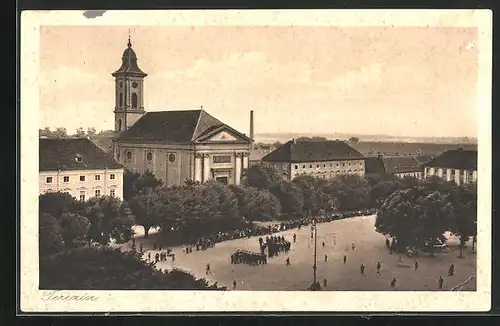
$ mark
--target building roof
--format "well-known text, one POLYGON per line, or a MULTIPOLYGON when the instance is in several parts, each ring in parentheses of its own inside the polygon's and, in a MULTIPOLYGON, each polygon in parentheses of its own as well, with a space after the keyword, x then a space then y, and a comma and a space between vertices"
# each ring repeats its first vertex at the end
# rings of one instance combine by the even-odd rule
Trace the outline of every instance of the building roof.
POLYGON ((431 167, 450 168, 464 170, 477 170, 477 157, 478 155, 477 150, 468 150, 458 149, 456 150, 449 150, 443 153, 425 164, 425 166, 431 167))
POLYGON ((136 54, 132 48, 130 37, 128 41, 127 47, 123 53, 122 58, 122 64, 120 68, 111 75, 116 76, 122 74, 129 74, 144 77, 148 76, 138 67, 136 54))
POLYGON ((120 169, 124 166, 120 164, 111 156, 107 154, 87 138, 78 138, 74 139, 39 139, 39 171, 74 170, 81 170, 112 169, 120 169))
POLYGON ((291 140, 281 146, 272 152, 266 155, 262 159, 263 161, 274 162, 288 162, 292 163, 299 162, 313 162, 326 161, 343 160, 364 159, 363 155, 343 141, 306 140, 300 141, 291 140))
POLYGON ((119 140, 124 141, 128 140, 155 141, 188 142, 192 142, 197 140, 220 128, 224 127, 230 130, 248 142, 252 140, 212 116, 203 110, 182 110, 180 111, 166 111, 148 112, 144 115, 133 125, 119 136, 119 140))
POLYGON ((365 157, 365 173, 368 174, 379 174, 381 175, 386 173, 385 167, 383 161, 378 157, 365 157))
POLYGON ((424 164, 432 160, 435 157, 432 155, 418 155, 420 156, 415 156, 415 158, 420 164, 424 164))
POLYGON ((382 157, 382 160, 386 173, 390 174, 407 173, 419 172, 423 172, 423 166, 412 156, 394 156, 390 157, 382 157))

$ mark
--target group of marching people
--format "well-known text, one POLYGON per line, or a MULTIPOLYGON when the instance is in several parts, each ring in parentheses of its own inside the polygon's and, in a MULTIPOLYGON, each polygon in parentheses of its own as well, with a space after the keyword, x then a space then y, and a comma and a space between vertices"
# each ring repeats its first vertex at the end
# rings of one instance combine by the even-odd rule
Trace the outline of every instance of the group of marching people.
POLYGON ((230 258, 231 260, 231 264, 238 264, 243 263, 248 264, 254 266, 261 264, 267 264, 267 258, 265 254, 261 254, 244 250, 238 250, 233 254, 232 254, 230 258))
POLYGON ((286 240, 284 236, 271 236, 266 238, 264 243, 263 237, 258 239, 261 252, 261 254, 265 254, 264 253, 267 248, 268 259, 277 256, 281 252, 288 253, 291 248, 291 242, 286 240))

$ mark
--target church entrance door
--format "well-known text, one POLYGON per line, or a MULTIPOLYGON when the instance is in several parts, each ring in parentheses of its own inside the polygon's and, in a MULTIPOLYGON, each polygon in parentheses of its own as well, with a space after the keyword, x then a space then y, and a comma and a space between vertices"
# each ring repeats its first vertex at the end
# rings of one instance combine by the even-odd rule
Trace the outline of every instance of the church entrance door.
POLYGON ((228 183, 228 177, 226 176, 222 176, 224 177, 216 177, 216 181, 221 183, 225 185, 229 184, 228 183))

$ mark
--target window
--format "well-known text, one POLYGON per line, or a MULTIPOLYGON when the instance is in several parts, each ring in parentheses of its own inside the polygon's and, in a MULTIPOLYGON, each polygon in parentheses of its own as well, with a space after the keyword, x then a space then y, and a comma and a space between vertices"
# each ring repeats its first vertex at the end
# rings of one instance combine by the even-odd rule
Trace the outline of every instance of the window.
POLYGON ((122 120, 120 119, 118 119, 118 130, 121 130, 122 128, 122 120))
POLYGON ((151 162, 153 159, 153 154, 150 152, 149 151, 146 155, 146 158, 148 162, 151 162))
POLYGON ((342 163, 342 167, 345 167, 345 163, 342 163))
POLYGON ((348 165, 351 166, 351 162, 349 162, 348 165))
POLYGON ((100 195, 100 190, 98 189, 96 190, 95 191, 95 197, 99 197, 100 195))
POLYGON ((174 163, 176 159, 176 156, 173 154, 169 154, 168 159, 171 163, 174 163))
POLYGON ((317 168, 321 167, 319 166, 321 165, 317 164, 317 168))
POLYGON ((80 196, 79 197, 81 201, 85 201, 85 191, 80 191, 80 196))
POLYGON ((305 169, 307 167, 304 165, 302 165, 302 168, 305 169))
POLYGON ((53 178, 51 177, 46 177, 46 183, 52 183, 53 178))
POLYGON ((115 178, 115 174, 110 174, 110 180, 114 180, 115 178))
POLYGON ((334 165, 332 164, 328 165, 331 167, 334 165))
POLYGON ((69 176, 64 176, 63 178, 63 182, 69 182, 69 176))
POLYGON ((134 93, 132 95, 132 106, 133 108, 137 108, 138 100, 137 95, 138 94, 134 93))
POLYGON ((213 156, 213 163, 231 163, 231 156, 227 155, 223 156, 213 156))
POLYGON ((313 167, 312 164, 308 167, 311 168, 313 167))
POLYGON ((326 164, 324 164, 323 166, 325 169, 326 165, 326 164))
POLYGON ((295 165, 294 168, 297 169, 298 169, 298 165, 295 165))
POLYGON ((85 180, 85 176, 80 176, 79 179, 80 181, 84 182, 85 180))
POLYGON ((123 94, 120 93, 119 96, 119 106, 122 107, 123 105, 123 94))
POLYGON ((115 197, 115 189, 110 189, 110 195, 111 197, 115 197))
POLYGON ((95 175, 95 180, 98 181, 100 180, 100 175, 95 175))

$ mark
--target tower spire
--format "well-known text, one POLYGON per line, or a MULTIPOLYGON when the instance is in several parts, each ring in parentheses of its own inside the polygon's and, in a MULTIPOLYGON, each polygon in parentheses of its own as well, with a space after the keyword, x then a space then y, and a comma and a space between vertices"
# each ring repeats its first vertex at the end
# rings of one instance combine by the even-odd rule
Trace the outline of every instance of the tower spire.
POLYGON ((128 29, 128 42, 127 46, 130 48, 132 46, 131 41, 131 31, 132 30, 128 29))

